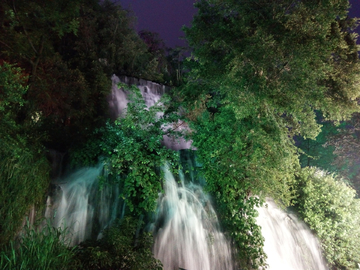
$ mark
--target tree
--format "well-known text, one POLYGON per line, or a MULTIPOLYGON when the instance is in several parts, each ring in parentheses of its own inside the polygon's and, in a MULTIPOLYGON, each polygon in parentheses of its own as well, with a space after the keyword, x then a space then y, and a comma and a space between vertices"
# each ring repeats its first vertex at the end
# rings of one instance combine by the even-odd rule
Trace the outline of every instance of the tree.
POLYGON ((48 162, 45 151, 50 148, 65 152, 81 142, 87 140, 95 128, 105 127, 107 112, 107 96, 111 89, 111 75, 116 72, 134 76, 144 76, 149 79, 161 77, 156 71, 157 63, 151 61, 146 45, 140 38, 132 27, 132 16, 118 5, 107 1, 67 1, 57 0, 44 2, 39 0, 19 1, 6 0, 0 2, 0 165, 0 213, 3 218, 0 222, 0 242, 5 244, 16 233, 27 210, 34 204, 43 205, 50 179, 48 162))
POLYGON ((332 134, 326 144, 327 145, 334 148, 334 154, 336 154, 336 158, 333 160, 332 164, 341 174, 345 178, 349 179, 351 183, 357 191, 358 197, 360 193, 360 173, 358 164, 360 163, 359 150, 360 150, 359 133, 359 122, 360 120, 359 113, 355 113, 351 119, 351 120, 344 123, 346 128, 340 129, 336 134, 332 134))
POLYGON ((78 26, 78 14, 81 2, 79 1, 51 1, 45 3, 37 0, 27 1, 18 1, 4 0, 1 5, 1 9, 3 14, 1 22, 1 36, 0 43, 3 47, 2 56, 10 59, 19 63, 23 63, 24 67, 29 68, 30 81, 35 81, 40 63, 44 61, 54 53, 52 44, 54 39, 59 39, 67 33, 76 33, 78 26))
POLYGON ((189 73, 186 84, 182 89, 183 104, 187 109, 187 116, 191 121, 193 144, 198 150, 210 191, 215 195, 225 227, 236 241, 240 254, 245 254, 250 265, 257 266, 256 259, 261 257, 261 238, 255 225, 251 220, 255 213, 244 214, 242 209, 248 209, 254 205, 247 195, 252 194, 271 196, 288 206, 294 194, 290 191, 295 182, 295 172, 299 169, 298 152, 293 139, 294 135, 315 139, 321 127, 316 121, 314 110, 321 111, 325 119, 338 121, 349 118, 352 113, 360 109, 356 100, 359 96, 359 65, 355 36, 348 31, 355 26, 355 21, 347 18, 348 1, 289 1, 285 0, 271 1, 267 0, 245 1, 216 0, 210 1, 197 1, 196 6, 199 10, 190 27, 184 29, 189 43, 193 50, 193 58, 188 63, 189 73), (252 236, 247 235, 249 228, 254 232, 252 236), (251 204, 246 208, 243 201, 251 204), (246 219, 252 226, 246 226, 246 219))
POLYGON ((44 155, 44 149, 40 144, 41 135, 36 132, 33 127, 36 123, 30 124, 26 126, 22 126, 16 123, 16 118, 17 112, 20 108, 26 102, 23 97, 28 89, 24 85, 27 78, 21 69, 12 66, 5 62, 0 65, 0 214, 2 218, 0 220, 0 246, 4 245, 16 235, 27 212, 34 205, 43 205, 48 184, 50 167, 44 155))
MULTIPOLYGON (((155 61, 158 63, 157 68, 157 72, 163 74, 168 72, 167 68, 168 62, 167 64, 166 53, 166 47, 164 42, 160 37, 158 33, 149 31, 147 30, 141 30, 139 33, 140 38, 144 41, 148 48, 148 50, 149 54, 153 57, 153 61, 155 61)), ((161 78, 161 82, 163 82, 163 78, 161 78)))
POLYGON ((335 148, 328 144, 329 139, 333 136, 339 133, 339 131, 345 128, 345 124, 344 122, 337 126, 333 122, 329 121, 322 121, 320 116, 317 116, 318 123, 322 125, 321 132, 317 135, 316 139, 303 138, 299 136, 295 138, 296 144, 303 152, 299 157, 301 166, 304 167, 311 166, 320 168, 325 170, 334 172, 339 170, 332 164, 336 156, 334 153, 335 148))
POLYGON ((0 3, 0 10, 2 14, 0 22, 0 58, 23 68, 28 77, 28 90, 24 96, 26 104, 18 113, 17 122, 31 122, 33 117, 38 119, 38 126, 41 131, 47 134, 46 146, 65 152, 74 144, 85 139, 91 130, 103 124, 108 112, 106 98, 111 88, 110 76, 115 73, 157 80, 162 75, 157 72, 157 63, 154 58, 147 50, 146 44, 142 41, 133 28, 133 17, 120 6, 108 1, 52 1, 45 3, 37 0, 25 1, 15 1, 7 0, 0 3))
POLYGON ((157 70, 158 73, 162 74, 160 82, 166 85, 175 86, 179 86, 182 82, 182 71, 183 67, 182 63, 185 57, 184 56, 186 53, 186 48, 183 47, 167 48, 164 42, 160 37, 158 33, 145 30, 140 30, 139 35, 148 47, 148 51, 157 62, 158 63, 157 70))

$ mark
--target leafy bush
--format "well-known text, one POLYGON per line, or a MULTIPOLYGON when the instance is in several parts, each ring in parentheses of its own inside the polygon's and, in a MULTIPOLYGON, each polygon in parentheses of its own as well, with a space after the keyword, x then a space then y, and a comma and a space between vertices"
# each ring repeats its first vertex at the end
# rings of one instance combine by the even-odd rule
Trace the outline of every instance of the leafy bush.
POLYGON ((155 210, 158 193, 162 188, 161 184, 163 178, 159 169, 166 161, 174 168, 178 162, 178 153, 168 149, 160 143, 167 131, 162 128, 167 120, 156 115, 165 110, 164 105, 157 105, 147 108, 139 90, 135 87, 129 90, 132 92, 126 115, 113 122, 108 121, 106 125, 96 130, 92 139, 88 141, 86 145, 78 149, 73 152, 73 161, 78 164, 92 165, 96 163, 99 157, 103 159, 105 164, 105 168, 109 171, 109 179, 117 179, 121 175, 122 196, 131 211, 136 211, 140 214, 155 210))
POLYGON ((44 155, 44 148, 40 142, 43 137, 36 130, 36 123, 34 121, 21 125, 17 123, 16 119, 21 107, 26 103, 23 97, 27 90, 24 86, 27 77, 22 74, 22 70, 4 62, 0 67, 0 218, 0 246, 7 244, 20 228, 25 215, 32 205, 43 205, 45 192, 48 186, 50 166, 44 155))
POLYGON ((69 247, 69 233, 67 229, 55 228, 51 226, 49 222, 37 229, 28 222, 24 227, 23 231, 16 241, 12 241, 0 251, 0 269, 13 270, 27 270, 31 269, 42 270, 51 270, 56 269, 63 270, 82 269, 86 270, 97 269, 147 270, 156 269, 162 269, 162 265, 160 261, 155 259, 151 251, 153 243, 153 238, 151 234, 141 231, 142 222, 132 217, 125 217, 123 220, 115 222, 113 226, 105 230, 103 234, 103 238, 97 241, 90 240, 83 243, 79 246, 69 247))
POLYGON ((17 270, 26 270, 30 269, 47 270, 57 269, 62 270, 70 269, 74 254, 73 249, 69 249, 65 239, 67 234, 66 230, 55 228, 48 223, 41 229, 37 230, 28 222, 24 228, 24 231, 17 241, 11 241, 0 253, 0 269, 17 270))
POLYGON ((325 252, 325 256, 329 264, 336 269, 357 269, 360 262, 360 200, 355 198, 356 192, 344 182, 334 174, 326 174, 326 172, 320 171, 315 168, 307 167, 300 171, 297 181, 296 188, 297 198, 294 203, 299 213, 304 220, 317 235, 320 239, 321 245, 325 252))
POLYGON ((155 259, 152 254, 151 249, 153 242, 153 236, 149 233, 139 233, 140 228, 137 220, 132 217, 125 217, 124 219, 118 222, 104 232, 103 238, 97 241, 90 241, 86 242, 77 249, 77 269, 84 269, 88 270, 97 269, 111 269, 134 270, 139 270, 162 269, 162 265, 160 261, 155 259))

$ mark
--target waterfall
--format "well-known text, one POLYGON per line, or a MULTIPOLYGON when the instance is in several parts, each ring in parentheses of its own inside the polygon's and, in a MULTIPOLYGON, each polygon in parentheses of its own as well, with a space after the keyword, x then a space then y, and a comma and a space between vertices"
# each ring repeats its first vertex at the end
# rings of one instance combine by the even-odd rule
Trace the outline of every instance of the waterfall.
POLYGON ((48 209, 46 215, 49 217, 53 216, 53 223, 55 227, 67 228, 71 238, 71 244, 74 245, 91 238, 97 238, 101 236, 101 232, 113 222, 117 218, 122 218, 125 206, 119 196, 120 192, 118 185, 112 184, 106 184, 101 188, 99 181, 99 176, 103 175, 103 165, 92 168, 83 168, 73 173, 58 183, 59 189, 58 194, 54 195, 52 206, 54 210, 48 209))
MULTIPOLYGON (((154 256, 162 261, 165 270, 180 269, 195 269, 212 270, 233 269, 230 244, 221 231, 218 220, 209 196, 203 190, 202 186, 186 179, 181 172, 181 183, 177 183, 168 168, 164 166, 165 181, 164 186, 164 193, 159 195, 158 206, 151 223, 146 227, 154 233, 154 256)), ((78 244, 87 239, 101 237, 101 232, 117 218, 123 218, 125 205, 119 198, 120 191, 116 185, 106 185, 100 190, 99 176, 103 174, 103 165, 92 168, 83 168, 71 174, 59 182, 59 194, 53 198, 55 209, 54 227, 67 227, 71 237, 70 241, 73 245, 78 244)))
MULTIPOLYGON (((163 194, 159 194, 157 208, 148 229, 153 232, 155 242, 153 250, 154 256, 162 261, 165 270, 179 269, 199 269, 208 270, 236 269, 233 263, 230 244, 221 231, 218 219, 209 195, 204 192, 201 184, 197 184, 193 177, 186 179, 181 171, 179 184, 165 165, 164 167, 165 181, 163 194)), ((125 205, 119 197, 120 191, 117 185, 106 185, 100 190, 99 176, 103 174, 103 165, 92 168, 83 168, 73 173, 58 183, 60 188, 58 194, 52 198, 55 206, 54 225, 58 227, 68 227, 73 245, 78 244, 87 239, 100 237, 102 230, 109 226, 117 218, 121 218, 124 214, 125 205)), ((273 201, 268 198, 266 207, 258 208, 259 215, 257 222, 262 228, 262 233, 265 239, 264 250, 268 257, 269 269, 283 270, 327 270, 326 264, 321 254, 320 248, 317 240, 308 227, 293 214, 289 214, 277 207, 273 201)))
POLYGON ((273 200, 267 199, 267 207, 258 208, 259 216, 256 223, 262 227, 262 235, 264 236, 265 240, 264 250, 268 257, 267 262, 270 265, 268 269, 281 270, 326 270, 327 268, 326 263, 323 258, 319 244, 317 240, 305 223, 301 221, 293 214, 287 213, 276 206, 273 200))
MULTIPOLYGON (((186 178, 182 172, 177 182, 165 164, 163 169, 165 174, 164 193, 159 194, 156 211, 147 227, 154 235, 154 245, 153 250, 154 256, 162 261, 165 270, 181 269, 194 270, 228 270, 237 269, 233 262, 231 246, 228 240, 221 231, 218 219, 210 198, 203 190, 204 179, 196 179, 196 165, 184 156, 182 151, 182 159, 189 172, 186 178)), ((95 239, 101 237, 101 232, 110 225, 117 218, 122 218, 125 211, 125 204, 119 197, 120 192, 119 185, 107 184, 100 188, 99 176, 104 175, 103 165, 92 168, 83 168, 62 179, 58 178, 54 184, 58 187, 48 201, 47 217, 54 217, 54 225, 58 227, 68 227, 72 245, 78 244, 87 239, 95 239)), ((273 201, 269 200, 267 206, 259 209, 258 223, 262 228, 262 232, 265 238, 265 251, 268 256, 267 262, 272 270, 306 270, 311 269, 322 270, 327 268, 321 254, 318 242, 309 229, 293 215, 285 212, 276 207, 273 201)), ((120 79, 114 75, 112 79, 113 83, 112 93, 109 98, 109 103, 114 119, 122 114, 127 105, 127 96, 125 91, 117 87, 118 82, 133 83, 138 85, 149 107, 160 99, 160 95, 168 91, 166 87, 148 81, 125 78, 120 79)), ((182 141, 175 141, 168 137, 164 141, 164 145, 175 150, 190 148, 190 142, 182 141)))
POLYGON ((221 231, 217 217, 210 200, 209 196, 205 194, 201 186, 191 182, 186 183, 182 175, 180 184, 177 183, 166 165, 164 169, 166 181, 164 187, 164 194, 159 197, 157 209, 154 222, 151 226, 155 236, 154 253, 155 257, 162 261, 165 270, 179 269, 180 268, 187 269, 220 270, 225 269, 232 270, 233 266, 230 245, 221 231))

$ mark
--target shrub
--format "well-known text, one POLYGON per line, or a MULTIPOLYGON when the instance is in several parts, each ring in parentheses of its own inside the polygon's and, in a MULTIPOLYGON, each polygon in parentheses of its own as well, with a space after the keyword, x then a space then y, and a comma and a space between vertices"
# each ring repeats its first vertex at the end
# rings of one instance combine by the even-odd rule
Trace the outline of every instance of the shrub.
POLYGON ((26 103, 23 97, 27 90, 24 85, 27 78, 23 74, 22 70, 4 62, 0 67, 0 218, 0 247, 10 241, 19 230, 24 219, 25 214, 34 205, 38 206, 44 204, 45 196, 49 181, 50 166, 44 154, 45 148, 40 144, 45 135, 38 132, 36 126, 36 120, 21 124, 17 123, 17 118, 21 107, 26 103))
POLYGON ((77 269, 84 269, 88 270, 97 269, 111 269, 134 270, 139 270, 162 269, 162 265, 160 261, 155 259, 151 251, 151 248, 153 244, 153 238, 151 234, 144 232, 139 234, 139 225, 137 220, 132 217, 125 217, 125 218, 117 222, 111 227, 104 231, 103 238, 97 241, 87 241, 77 249, 77 265, 79 265, 77 269))
POLYGON ((304 220, 317 235, 319 238, 327 260, 330 266, 336 269, 357 269, 360 262, 360 201, 356 197, 356 192, 350 187, 340 178, 333 174, 328 174, 315 168, 307 167, 301 170, 298 176, 296 187, 297 198, 294 203, 299 213, 304 220))
POLYGON ((47 270, 51 270, 55 269, 62 270, 71 269, 72 262, 74 254, 73 249, 69 248, 65 239, 68 231, 52 227, 49 222, 40 229, 35 229, 28 221, 24 228, 24 231, 16 241, 11 241, 0 253, 0 269, 17 270, 26 270, 30 269, 47 270))

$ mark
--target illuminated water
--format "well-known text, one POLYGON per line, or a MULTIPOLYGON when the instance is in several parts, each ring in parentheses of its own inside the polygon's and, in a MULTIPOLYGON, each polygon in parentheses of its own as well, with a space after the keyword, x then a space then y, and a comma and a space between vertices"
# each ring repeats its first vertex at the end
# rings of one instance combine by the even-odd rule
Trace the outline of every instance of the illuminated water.
POLYGON ((165 270, 169 270, 181 268, 186 269, 220 270, 225 269, 229 270, 234 269, 231 257, 231 250, 230 245, 220 230, 219 222, 210 200, 209 196, 204 193, 202 187, 191 182, 185 184, 183 177, 180 184, 176 183, 175 179, 166 167, 164 167, 166 182, 164 188, 165 194, 160 196, 158 202, 158 208, 155 217, 155 222, 151 225, 155 235, 154 256, 162 261, 165 270))
POLYGON ((59 227, 67 227, 70 233, 72 245, 78 244, 83 241, 90 238, 98 238, 103 230, 113 222, 116 218, 120 218, 124 215, 125 205, 119 197, 119 187, 116 185, 106 185, 100 190, 99 177, 102 173, 104 167, 100 165, 93 168, 82 168, 64 179, 58 184, 60 189, 57 195, 52 198, 54 211, 48 210, 47 216, 53 215, 54 226, 59 227))
POLYGON ((262 233, 265 239, 265 243, 264 250, 268 257, 267 262, 271 266, 267 269, 276 270, 323 270, 328 269, 324 260, 317 240, 308 227, 293 214, 289 214, 279 208, 272 200, 268 199, 267 202, 267 208, 264 207, 259 209, 259 217, 257 218, 257 222, 262 228, 262 233))

